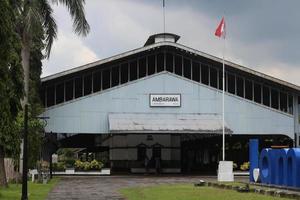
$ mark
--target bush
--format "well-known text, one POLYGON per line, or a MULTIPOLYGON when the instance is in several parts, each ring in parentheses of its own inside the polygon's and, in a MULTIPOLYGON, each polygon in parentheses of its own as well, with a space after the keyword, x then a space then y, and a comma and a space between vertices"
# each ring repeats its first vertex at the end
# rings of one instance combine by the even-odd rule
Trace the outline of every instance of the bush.
POLYGON ((75 163, 75 169, 78 170, 83 170, 84 168, 84 163, 82 161, 78 160, 76 160, 75 163))
POLYGON ((83 170, 87 171, 91 169, 91 166, 89 162, 87 161, 86 160, 83 164, 83 170))
POLYGON ((70 159, 66 159, 65 162, 65 167, 68 168, 73 168, 75 163, 75 159, 69 158, 70 159))
POLYGON ((75 169, 78 170, 82 170, 86 171, 93 170, 99 170, 103 167, 103 163, 94 159, 93 161, 89 162, 87 161, 83 162, 79 160, 76 160, 75 163, 75 169))
POLYGON ((65 163, 63 162, 59 162, 57 163, 53 163, 52 165, 53 171, 64 171, 65 169, 65 163))
POLYGON ((244 162, 240 167, 241 170, 244 171, 249 170, 250 162, 244 162))
POLYGON ((94 159, 92 162, 91 160, 90 167, 93 171, 94 170, 99 170, 103 167, 103 163, 94 159))

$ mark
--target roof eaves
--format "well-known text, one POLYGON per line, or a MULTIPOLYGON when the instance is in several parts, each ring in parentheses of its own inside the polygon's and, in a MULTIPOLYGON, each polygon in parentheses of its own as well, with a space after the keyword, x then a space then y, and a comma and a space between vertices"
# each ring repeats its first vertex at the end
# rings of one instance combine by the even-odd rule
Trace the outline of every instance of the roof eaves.
MULTIPOLYGON (((132 55, 155 48, 158 48, 162 46, 172 46, 186 51, 196 55, 200 56, 222 63, 222 59, 218 57, 205 53, 178 43, 163 41, 164 42, 160 42, 150 45, 146 46, 129 51, 120 54, 107 58, 94 62, 74 68, 45 77, 40 80, 44 82, 64 76, 94 67, 98 65, 104 64, 132 55)), ((300 86, 296 85, 268 75, 240 65, 229 61, 225 60, 225 64, 229 66, 240 70, 248 73, 268 80, 282 85, 299 91, 300 93, 300 86)))

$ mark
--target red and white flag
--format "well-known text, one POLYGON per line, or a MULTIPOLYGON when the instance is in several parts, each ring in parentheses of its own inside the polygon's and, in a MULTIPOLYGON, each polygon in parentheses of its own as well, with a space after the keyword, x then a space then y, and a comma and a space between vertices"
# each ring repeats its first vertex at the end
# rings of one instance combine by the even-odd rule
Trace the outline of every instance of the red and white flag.
POLYGON ((226 32, 225 27, 225 20, 223 16, 222 19, 215 32, 215 34, 217 37, 221 37, 225 39, 226 32))

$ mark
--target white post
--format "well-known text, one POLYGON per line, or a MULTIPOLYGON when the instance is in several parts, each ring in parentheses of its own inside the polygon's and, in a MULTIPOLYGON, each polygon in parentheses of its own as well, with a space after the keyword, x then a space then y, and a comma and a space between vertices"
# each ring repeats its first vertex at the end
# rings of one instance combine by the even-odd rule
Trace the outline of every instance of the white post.
POLYGON ((165 0, 163 0, 163 33, 165 33, 165 0))
MULTIPOLYGON (((225 181, 228 182, 234 181, 233 168, 233 162, 231 161, 225 161, 225 35, 223 35, 224 42, 223 45, 223 54, 222 61, 223 69, 222 78, 223 82, 222 93, 222 161, 219 162, 218 171, 218 181, 223 182, 225 181)), ((224 25, 225 27, 225 23, 224 21, 224 25)), ((226 28, 224 27, 223 27, 224 29, 226 28)))
POLYGON ((224 101, 225 95, 225 65, 224 61, 225 47, 225 38, 224 38, 223 55, 222 62, 223 66, 222 79, 223 80, 222 89, 223 90, 222 93, 222 160, 225 161, 225 105, 224 101))

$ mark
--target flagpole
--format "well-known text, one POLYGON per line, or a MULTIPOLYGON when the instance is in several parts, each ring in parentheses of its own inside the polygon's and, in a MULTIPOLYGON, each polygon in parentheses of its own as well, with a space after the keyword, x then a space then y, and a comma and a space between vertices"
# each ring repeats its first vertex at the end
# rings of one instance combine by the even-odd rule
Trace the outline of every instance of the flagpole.
POLYGON ((165 0, 163 0, 163 30, 165 34, 165 0))
POLYGON ((223 48, 222 55, 222 63, 223 67, 222 74, 222 105, 222 152, 222 158, 224 162, 225 160, 225 102, 224 104, 225 98, 225 65, 224 61, 225 53, 225 36, 224 38, 223 48))

